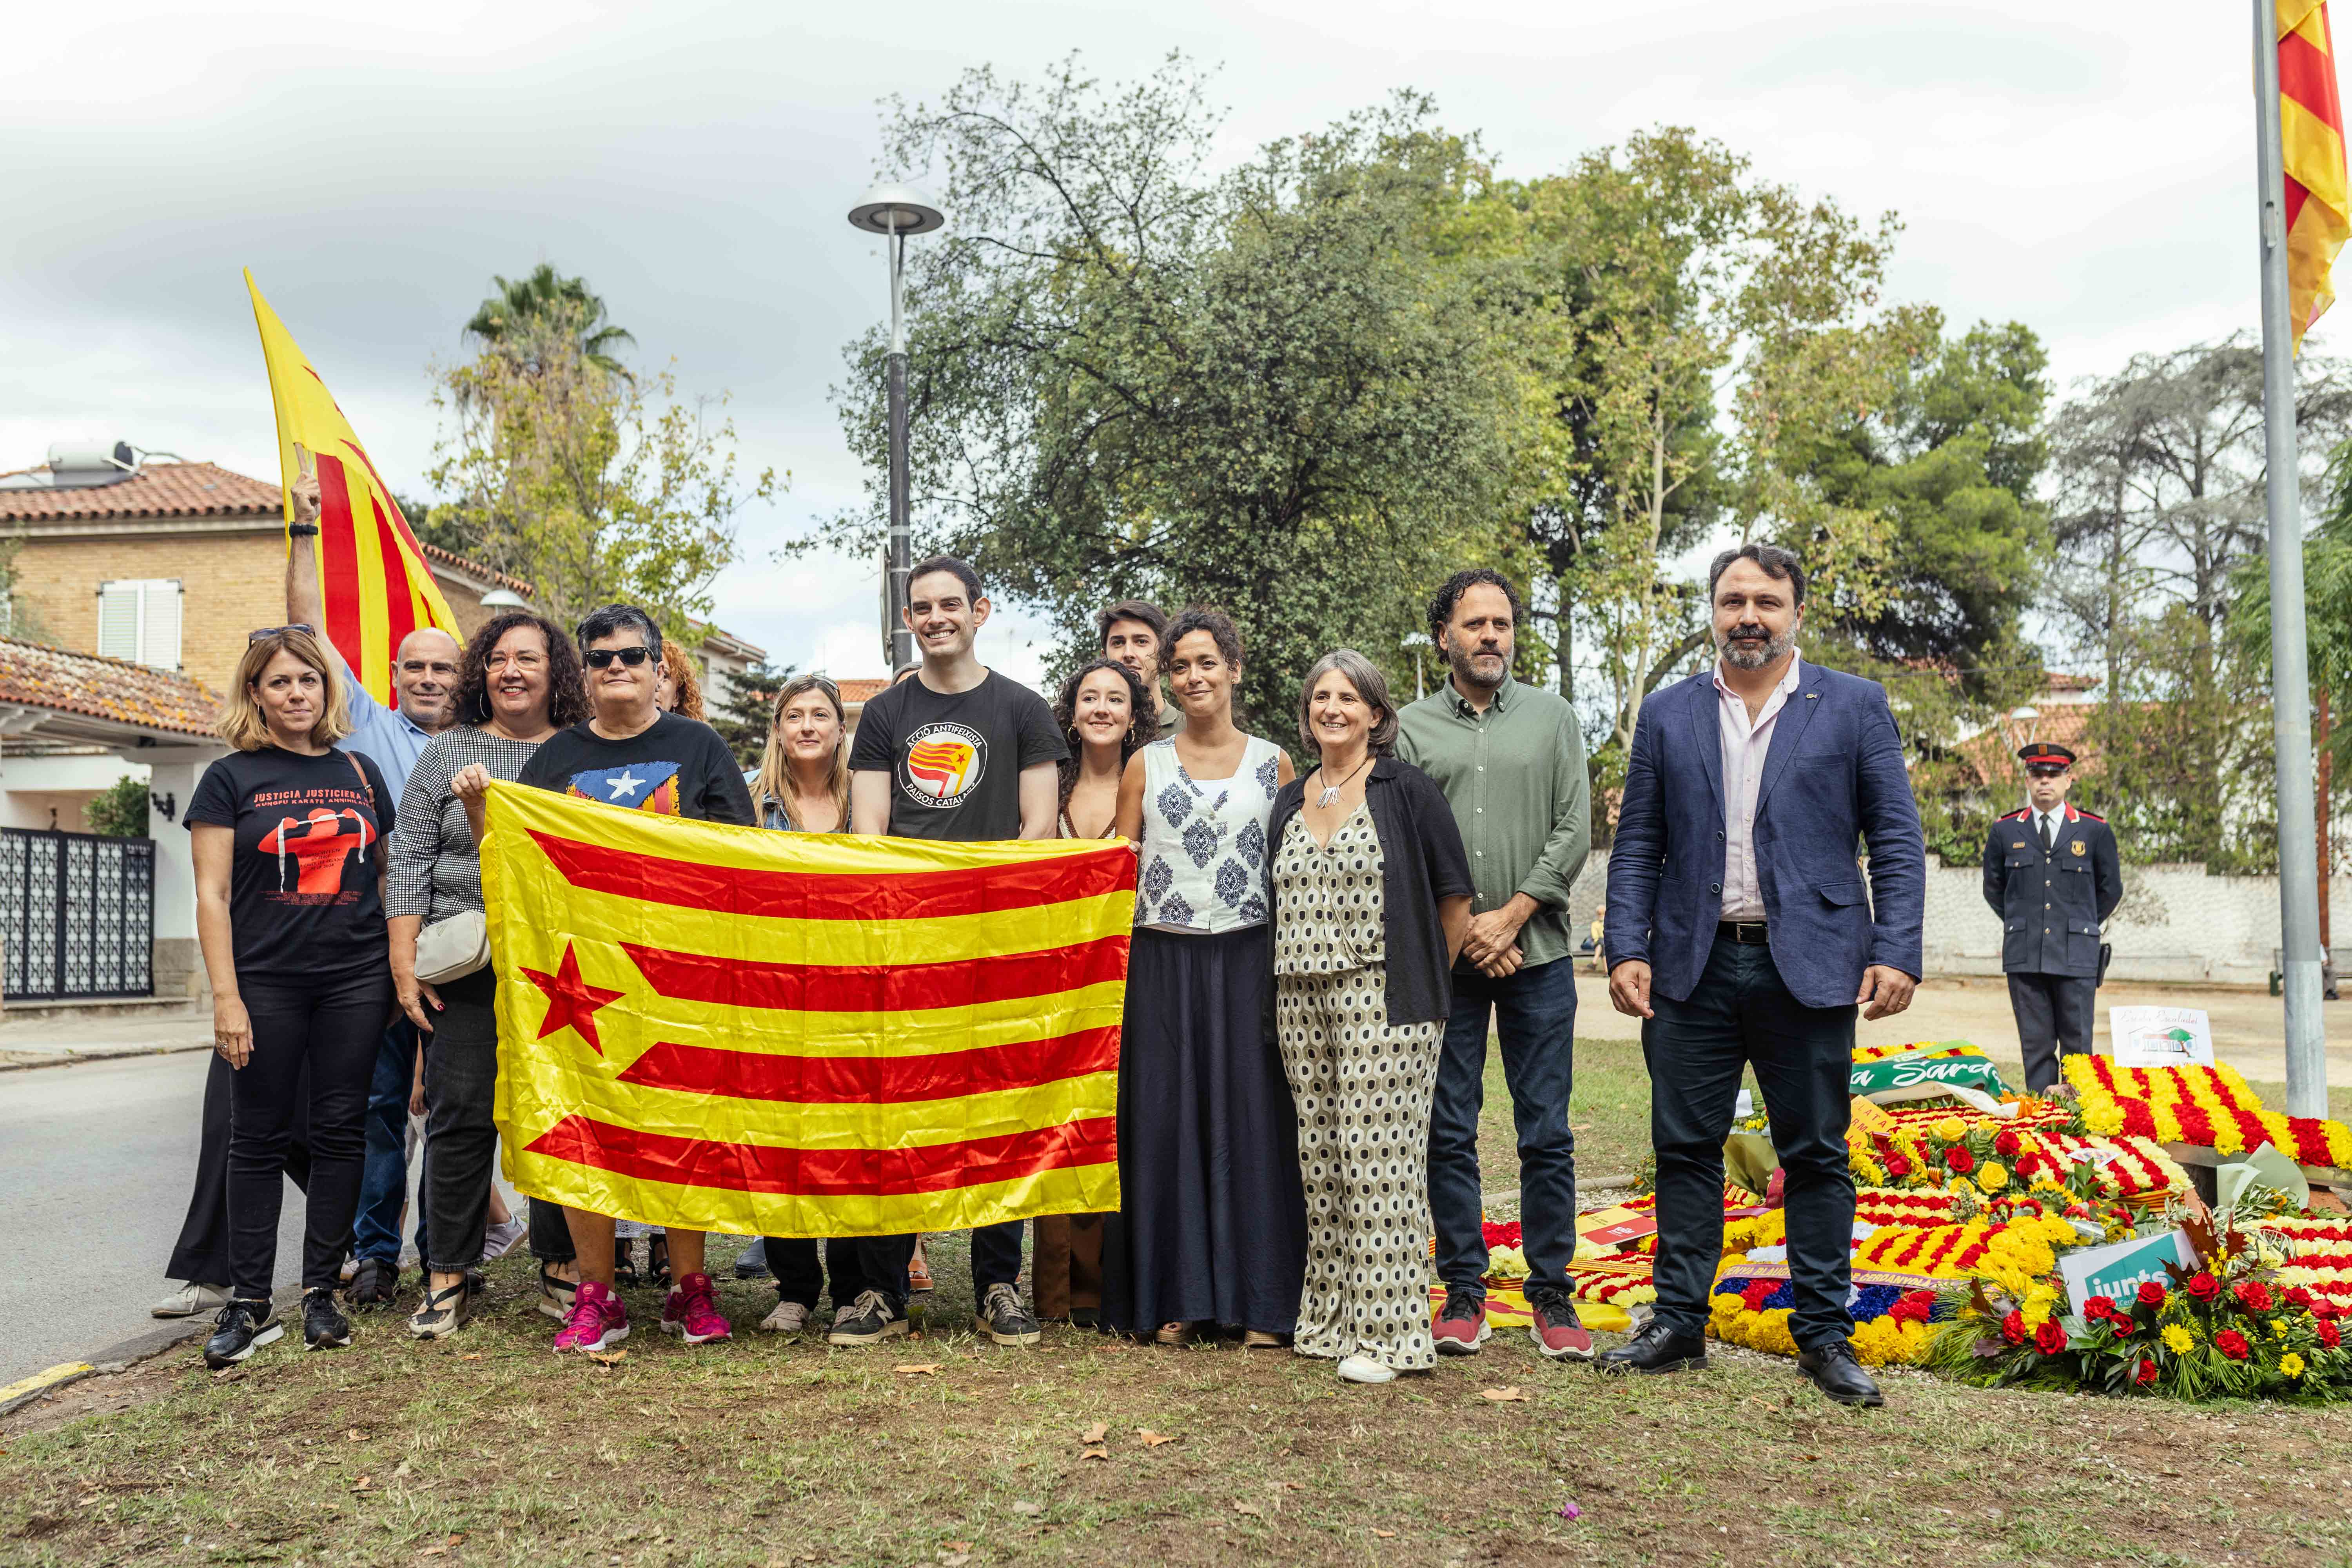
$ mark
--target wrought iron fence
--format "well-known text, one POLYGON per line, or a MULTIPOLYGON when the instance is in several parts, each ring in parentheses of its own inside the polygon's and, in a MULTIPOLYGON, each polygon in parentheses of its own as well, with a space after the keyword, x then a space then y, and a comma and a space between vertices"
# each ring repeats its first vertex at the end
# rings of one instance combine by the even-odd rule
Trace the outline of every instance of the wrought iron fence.
POLYGON ((0 942, 5 942, 5 971, 0 971, 0 994, 12 1001, 152 994, 153 844, 152 840, 0 827, 0 942))

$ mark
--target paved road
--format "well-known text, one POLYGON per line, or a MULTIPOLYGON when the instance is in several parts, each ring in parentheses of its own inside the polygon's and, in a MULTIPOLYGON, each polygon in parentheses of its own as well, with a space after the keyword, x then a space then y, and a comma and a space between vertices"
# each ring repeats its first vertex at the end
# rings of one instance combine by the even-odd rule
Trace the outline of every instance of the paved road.
MULTIPOLYGON (((0 1074, 0 1385, 58 1363, 77 1360, 162 1326, 147 1310, 171 1286, 162 1272, 184 1216, 198 1139, 198 1118, 208 1053, 137 1056, 0 1074)), ((301 1195, 289 1184, 278 1257, 280 1286, 299 1281, 301 1195)))

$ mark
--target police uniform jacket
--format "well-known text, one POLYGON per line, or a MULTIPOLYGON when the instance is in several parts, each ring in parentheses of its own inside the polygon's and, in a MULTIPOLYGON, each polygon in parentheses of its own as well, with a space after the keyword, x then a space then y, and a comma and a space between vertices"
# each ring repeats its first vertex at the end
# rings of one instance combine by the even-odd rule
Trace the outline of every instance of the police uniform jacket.
POLYGON ((1998 819, 1991 828, 1983 861, 1983 891, 1987 901, 2003 920, 2003 971, 2096 978, 2101 928, 2123 897, 2119 861, 2114 833, 2103 818, 2063 805, 2053 847, 2044 851, 2031 807, 1998 819))

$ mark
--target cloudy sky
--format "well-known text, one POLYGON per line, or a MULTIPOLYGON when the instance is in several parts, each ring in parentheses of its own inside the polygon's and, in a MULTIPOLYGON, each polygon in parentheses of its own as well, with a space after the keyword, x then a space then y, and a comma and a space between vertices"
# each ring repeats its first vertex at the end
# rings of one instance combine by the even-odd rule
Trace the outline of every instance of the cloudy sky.
MULTIPOLYGON (((2129 353, 2225 333, 2256 321, 2247 6, 2146 0, 2129 12, 1990 0, 1964 6, 1717 0, 1601 5, 1582 0, 1206 0, 1164 3, 561 5, 142 5, 91 1, 16 13, 0 69, 0 470, 39 463, 52 441, 120 438, 268 477, 274 460, 270 403, 238 271, 248 265, 397 486, 417 489, 434 438, 425 363, 464 353, 457 331, 489 283, 546 259, 589 279, 649 358, 674 359, 684 387, 730 393, 747 461, 791 472, 789 492, 742 520, 747 558, 720 582, 718 619, 787 662, 879 674, 876 574, 860 561, 774 562, 774 548, 855 497, 858 483, 825 393, 845 374, 841 345, 886 307, 881 252, 843 220, 873 170, 881 96, 930 97, 971 64, 1030 73, 1075 48, 1102 78, 1139 76, 1173 47, 1219 66, 1232 155, 1412 86, 1434 93, 1448 124, 1481 129, 1506 174, 1534 176, 1644 125, 1689 123, 1749 154, 1760 173, 1906 222, 1890 292, 1938 303, 1952 321, 2021 319, 2049 342, 2061 383, 2116 369, 2129 353)), ((1018 616, 991 626, 982 657, 1019 675, 1041 660, 1018 616)))

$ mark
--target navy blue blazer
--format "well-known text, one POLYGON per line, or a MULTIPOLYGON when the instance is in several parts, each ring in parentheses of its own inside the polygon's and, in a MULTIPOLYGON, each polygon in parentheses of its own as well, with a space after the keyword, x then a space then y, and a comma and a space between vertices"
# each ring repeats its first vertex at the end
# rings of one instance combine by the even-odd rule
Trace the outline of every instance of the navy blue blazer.
MULTIPOLYGON (((1924 837, 1906 774, 1901 740, 1881 685, 1802 661, 1799 683, 1775 721, 1759 792, 1754 846, 1774 964, 1791 994, 1807 1007, 1853 1004, 1866 966, 1880 963, 1918 978, 1923 970, 1924 837), (1868 896, 1857 861, 1858 840, 1869 846, 1868 896)), ((1609 866, 1603 947, 1609 969, 1633 959, 1651 963, 1654 992, 1675 1001, 1687 1001, 1704 971, 1719 919, 1727 849, 1718 700, 1711 667, 1652 695, 1639 713, 1609 866)))

